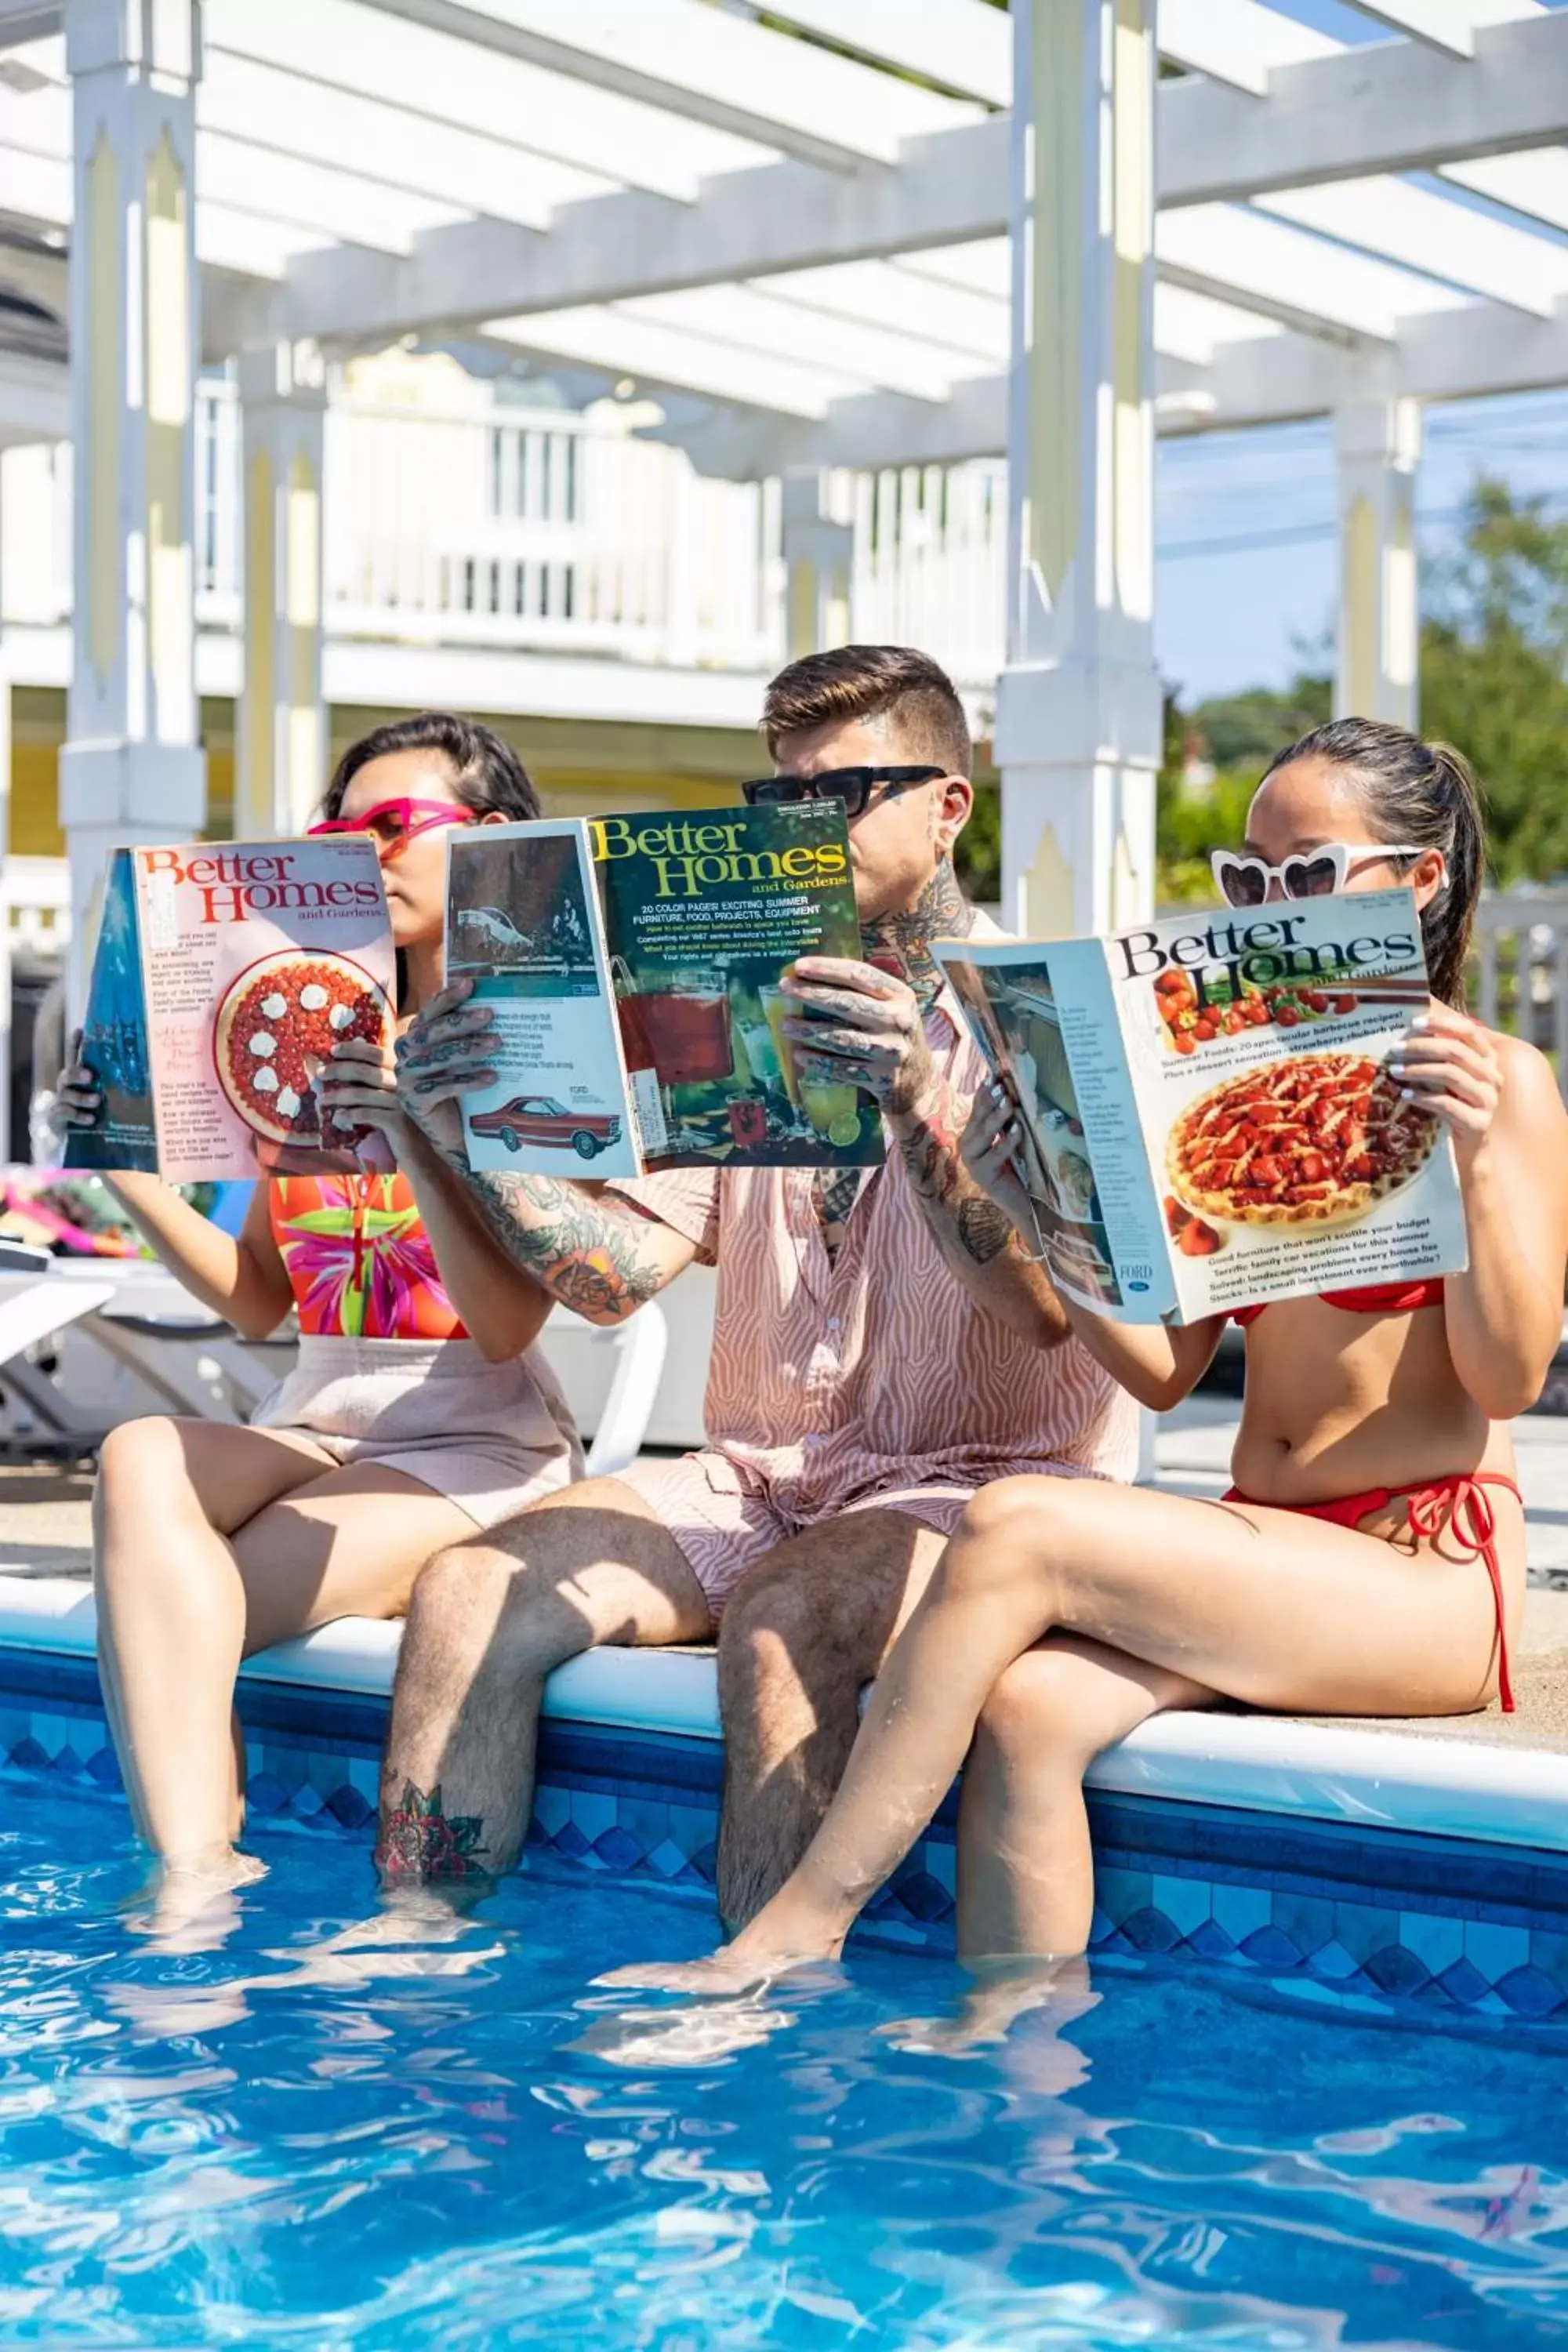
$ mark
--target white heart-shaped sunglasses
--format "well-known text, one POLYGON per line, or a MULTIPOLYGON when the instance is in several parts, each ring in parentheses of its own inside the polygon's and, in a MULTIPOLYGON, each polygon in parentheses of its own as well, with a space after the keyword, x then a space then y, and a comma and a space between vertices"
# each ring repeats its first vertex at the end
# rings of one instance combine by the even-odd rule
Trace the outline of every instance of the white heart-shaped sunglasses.
MULTIPOLYGON (((1426 854, 1426 846, 1405 845, 1352 845, 1333 841, 1308 852, 1291 854, 1278 866, 1253 854, 1216 851, 1211 854, 1211 869, 1217 888, 1226 903, 1237 908, 1258 907, 1267 902, 1272 884, 1277 880, 1285 899, 1300 899, 1326 896, 1343 889, 1352 869, 1368 864, 1416 858, 1426 854)), ((1447 877, 1445 862, 1442 879, 1446 885, 1447 877)))

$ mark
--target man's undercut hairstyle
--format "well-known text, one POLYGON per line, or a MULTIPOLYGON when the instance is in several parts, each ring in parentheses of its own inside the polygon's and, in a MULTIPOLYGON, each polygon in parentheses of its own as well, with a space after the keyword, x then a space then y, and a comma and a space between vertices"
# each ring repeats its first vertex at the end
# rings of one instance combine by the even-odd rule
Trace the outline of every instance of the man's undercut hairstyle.
POLYGON ((892 646, 850 645, 808 656, 786 667, 772 682, 764 698, 763 726, 770 754, 777 761, 781 740, 836 723, 884 719, 896 734, 899 761, 910 764, 940 764, 947 774, 969 778, 973 755, 969 729, 961 700, 946 673, 929 656, 913 648, 892 646))

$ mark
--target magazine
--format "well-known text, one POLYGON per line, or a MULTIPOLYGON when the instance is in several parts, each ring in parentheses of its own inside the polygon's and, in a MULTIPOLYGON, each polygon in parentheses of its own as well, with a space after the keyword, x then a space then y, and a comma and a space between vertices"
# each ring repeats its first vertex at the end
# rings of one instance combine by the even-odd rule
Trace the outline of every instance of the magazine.
POLYGON ((110 853, 84 1027, 82 1057, 104 1088, 105 1117, 94 1129, 71 1130, 63 1154, 67 1168, 157 1171, 176 1183, 390 1166, 384 1140, 374 1129, 324 1128, 316 1078, 335 1044, 353 1036, 384 1045, 394 1034, 397 969, 374 845, 366 836, 313 841, 124 848, 110 853))
POLYGON ((472 976, 503 1040, 498 1084, 464 1099, 468 1154, 475 1169, 606 1178, 695 1164, 863 1166, 882 1159, 881 1120, 874 1099, 847 1082, 822 1083, 799 1073, 784 1024, 801 1010, 778 983, 799 955, 859 956, 860 938, 842 804, 827 803, 488 825, 448 837, 447 971, 472 976))
POLYGON ((1407 1100, 1386 1067, 1391 1048, 1429 999, 1415 901, 1407 889, 1173 917, 1110 939, 1036 944, 939 941, 933 950, 959 993, 980 1047, 1017 1103, 1025 1139, 1019 1160, 1052 1278, 1065 1292, 1118 1320, 1185 1322, 1297 1295, 1447 1275, 1467 1264, 1464 1221, 1451 1146, 1436 1120, 1407 1100))

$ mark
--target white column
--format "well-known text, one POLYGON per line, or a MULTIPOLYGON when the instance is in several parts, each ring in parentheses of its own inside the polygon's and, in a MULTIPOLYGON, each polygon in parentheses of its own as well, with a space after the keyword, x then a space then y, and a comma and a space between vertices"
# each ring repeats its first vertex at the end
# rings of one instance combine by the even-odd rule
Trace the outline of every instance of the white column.
POLYGON ((783 478, 782 533, 787 576, 786 623, 789 660, 847 642, 850 625, 850 583, 854 540, 853 528, 832 518, 828 474, 815 468, 792 468, 783 478))
POLYGON ((1014 318, 1009 421, 1010 512, 1008 659, 999 688, 994 747, 1002 774, 1004 921, 1034 938, 1106 931, 1139 919, 1153 903, 1154 781, 1161 755, 1161 695, 1152 646, 1152 464, 1153 0, 1014 0, 1013 229, 1014 318))
POLYGON ((244 669, 237 736, 236 837, 262 838, 300 831, 319 803, 326 784, 327 726, 322 694, 322 483, 326 371, 314 343, 286 343, 242 352, 238 364, 244 496, 244 669))
POLYGON ((1335 417, 1341 572, 1335 716, 1363 716, 1415 728, 1417 715, 1419 627, 1414 497, 1423 436, 1422 405, 1412 397, 1369 401, 1344 408, 1335 417))
POLYGON ((80 1006, 107 851, 118 843, 191 838, 205 819, 205 757, 198 746, 194 662, 194 395, 198 344, 194 226, 194 90, 199 65, 199 0, 65 0, 65 26, 74 107, 74 206, 69 269, 74 513, 73 667, 59 798, 72 872, 72 1001, 80 1006))

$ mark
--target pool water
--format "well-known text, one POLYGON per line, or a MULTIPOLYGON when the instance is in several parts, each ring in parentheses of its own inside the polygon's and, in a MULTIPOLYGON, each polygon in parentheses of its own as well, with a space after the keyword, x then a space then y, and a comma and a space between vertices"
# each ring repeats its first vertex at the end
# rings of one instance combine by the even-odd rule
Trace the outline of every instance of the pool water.
POLYGON ((67 2347, 465 2347, 545 2345, 709 2352, 709 2347, 1254 2347, 1568 2346, 1568 2037, 1500 2020, 1494 2026, 1180 1965, 1110 1962, 1073 1979, 992 2042, 952 2048, 966 1987, 950 1963, 879 1952, 743 2004, 596 1991, 595 1973, 617 1960, 698 1952, 711 1934, 706 1906, 560 1871, 511 1882, 448 1941, 405 1924, 403 1943, 355 1940, 380 1932, 365 1849, 274 1837, 270 1877, 238 1898, 228 1928, 170 1951, 131 1931, 140 1873, 119 1808, 18 1789, 0 1790, 0 2344, 67 2347))

